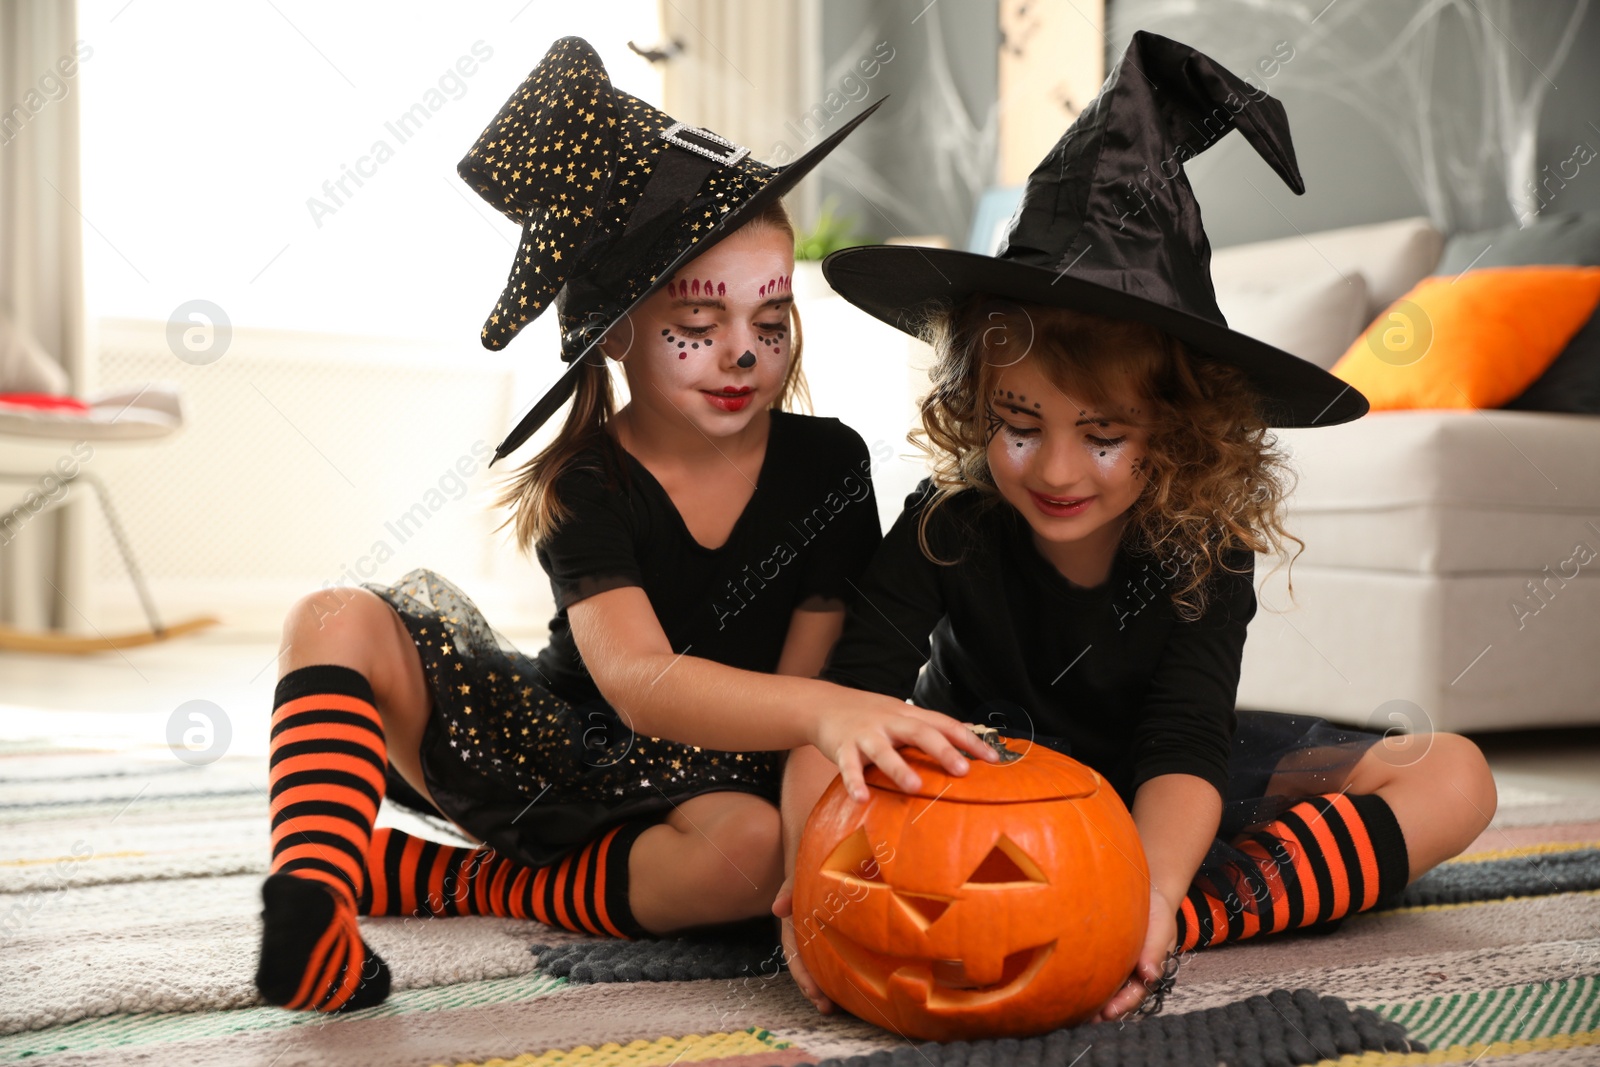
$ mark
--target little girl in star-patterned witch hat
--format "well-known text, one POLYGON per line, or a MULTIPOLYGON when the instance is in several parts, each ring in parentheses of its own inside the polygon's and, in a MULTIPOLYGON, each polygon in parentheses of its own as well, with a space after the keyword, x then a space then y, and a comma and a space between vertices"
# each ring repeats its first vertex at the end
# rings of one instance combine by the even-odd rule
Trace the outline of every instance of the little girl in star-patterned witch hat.
POLYGON ((817 680, 861 571, 880 540, 867 447, 840 422, 787 410, 802 386, 798 319, 792 308, 793 231, 779 198, 873 110, 869 109, 796 161, 774 169, 713 132, 686 125, 611 85, 598 55, 580 38, 559 40, 461 160, 460 176, 523 231, 508 281, 482 329, 483 345, 496 350, 554 305, 566 371, 495 450, 502 459, 570 401, 555 438, 518 469, 504 496, 521 548, 534 548, 556 597, 549 644, 530 657, 499 636, 461 590, 428 569, 358 590, 307 595, 288 615, 272 722, 270 783, 273 849, 257 987, 268 1002, 325 1013, 376 1005, 388 995, 389 968, 361 939, 358 915, 495 915, 531 918, 598 935, 637 937, 768 916, 783 874, 777 802, 786 750, 813 745, 831 760, 904 769, 895 746, 912 744, 961 769, 959 748, 992 759, 993 752, 953 719, 867 692, 828 702, 817 680), (455 847, 372 826, 384 795, 446 819, 479 845, 455 847), (614 365, 627 377, 630 400, 618 410, 611 392, 614 365), (804 540, 794 535, 828 500, 827 518, 804 540), (732 587, 742 591, 737 613, 710 592, 732 587))

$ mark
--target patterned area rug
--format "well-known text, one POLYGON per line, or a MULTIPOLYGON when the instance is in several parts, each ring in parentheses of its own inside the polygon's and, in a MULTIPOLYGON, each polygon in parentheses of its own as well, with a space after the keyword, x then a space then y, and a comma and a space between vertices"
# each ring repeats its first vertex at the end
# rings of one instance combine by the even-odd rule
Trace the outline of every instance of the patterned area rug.
MULTIPOLYGON (((264 759, 235 757, 192 768, 163 748, 106 751, 12 738, 0 749, 0 1063, 338 1065, 588 1064, 663 1067, 679 1062, 738 1067, 824 1062, 919 1065, 1326 1064, 1478 1063, 1507 1067, 1600 1065, 1600 804, 1502 788, 1500 813, 1469 853, 1418 882, 1389 910, 1353 917, 1333 934, 1278 937, 1193 954, 1162 1014, 1135 1024, 1082 1027, 1024 1041, 916 1044, 849 1016, 818 1016, 777 964, 767 936, 629 943, 584 938, 528 921, 363 919, 364 935, 392 966, 395 991, 384 1005, 335 1020, 289 1013, 259 1004, 250 981, 259 937, 259 889, 268 850, 264 759)), ((383 822, 436 836, 449 835, 386 805, 383 822)))

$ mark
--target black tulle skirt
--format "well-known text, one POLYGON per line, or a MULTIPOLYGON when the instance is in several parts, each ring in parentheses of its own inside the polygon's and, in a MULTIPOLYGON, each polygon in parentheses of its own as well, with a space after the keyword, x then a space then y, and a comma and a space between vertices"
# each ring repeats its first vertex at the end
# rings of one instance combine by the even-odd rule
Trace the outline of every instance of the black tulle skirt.
POLYGON ((1247 914, 1264 905, 1270 911, 1271 903, 1240 891, 1239 868, 1253 869, 1257 861, 1236 846, 1247 835, 1254 846, 1279 855, 1292 854, 1299 844, 1275 832, 1274 822, 1305 796, 1341 792, 1348 774, 1373 745, 1384 739, 1382 733, 1340 726, 1318 717, 1265 711, 1240 711, 1230 759, 1228 784, 1219 831, 1199 869, 1193 884, 1219 899, 1238 901, 1247 914), (1279 852, 1269 838, 1284 842, 1279 852))
MULTIPOLYGON (((694 795, 723 790, 746 792, 779 803, 783 752, 728 753, 633 734, 604 700, 579 705, 554 694, 542 682, 537 662, 495 631, 465 593, 435 572, 418 568, 391 585, 365 585, 397 610, 418 647, 433 703, 420 751, 423 777, 442 815, 502 853, 534 867, 551 863, 623 821, 663 818, 675 804, 694 795)), ((1303 795, 1338 792, 1347 774, 1382 734, 1339 726, 1316 716, 1240 710, 1230 758, 1229 781, 1220 828, 1195 881, 1222 897, 1238 884, 1228 870, 1251 860, 1234 843, 1246 831, 1258 836, 1303 795), (1288 795, 1270 784, 1279 775, 1294 779, 1288 795)), ((390 769, 389 796, 423 810, 434 810, 390 769)))
POLYGON ((783 752, 725 752, 634 734, 605 700, 574 704, 545 686, 537 661, 495 631, 462 590, 430 570, 417 568, 390 585, 365 584, 399 613, 419 652, 433 704, 421 744, 421 773, 438 809, 434 809, 390 768, 387 794, 395 801, 438 813, 499 852, 530 866, 548 865, 623 821, 660 821, 678 802, 716 790, 751 793, 778 804, 783 752))

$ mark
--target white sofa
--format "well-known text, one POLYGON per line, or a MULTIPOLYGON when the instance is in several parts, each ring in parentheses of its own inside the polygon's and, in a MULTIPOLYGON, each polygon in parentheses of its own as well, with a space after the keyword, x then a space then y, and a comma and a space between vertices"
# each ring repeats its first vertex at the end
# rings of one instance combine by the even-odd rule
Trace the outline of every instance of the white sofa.
MULTIPOLYGON (((1300 477, 1288 511, 1290 529, 1307 543, 1288 575, 1270 559, 1257 560, 1260 607, 1246 643, 1239 706, 1313 714, 1379 729, 1482 731, 1600 722, 1600 417, 1491 410, 1378 412, 1336 427, 1279 431, 1300 477)), ((1424 219, 1415 219, 1218 250, 1212 264, 1219 302, 1231 325, 1329 367, 1368 322, 1437 264, 1443 239, 1424 219)))

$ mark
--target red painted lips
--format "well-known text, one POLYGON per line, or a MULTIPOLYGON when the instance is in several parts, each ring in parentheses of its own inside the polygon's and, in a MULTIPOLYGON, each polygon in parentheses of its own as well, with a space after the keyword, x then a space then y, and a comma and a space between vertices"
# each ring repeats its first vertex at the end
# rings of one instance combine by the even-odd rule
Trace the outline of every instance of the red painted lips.
POLYGON ((724 411, 735 412, 743 409, 750 401, 753 388, 749 386, 739 387, 726 386, 720 393, 702 389, 702 393, 712 405, 724 411))
POLYGON ((1051 517, 1071 517, 1082 513, 1095 498, 1091 497, 1071 498, 1058 498, 1048 497, 1030 490, 1029 494, 1036 508, 1042 513, 1051 517))

